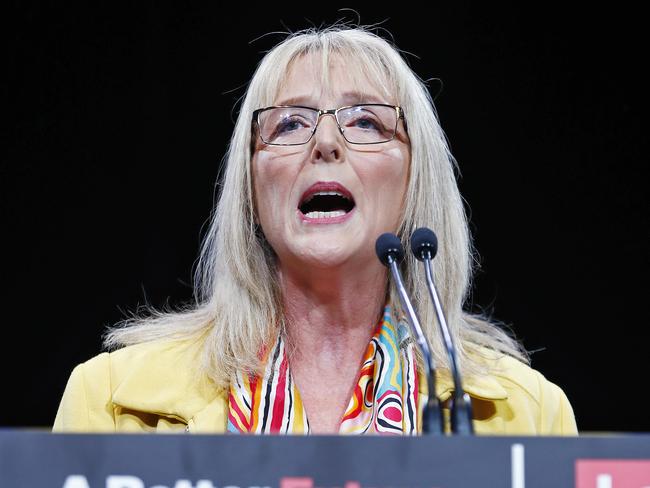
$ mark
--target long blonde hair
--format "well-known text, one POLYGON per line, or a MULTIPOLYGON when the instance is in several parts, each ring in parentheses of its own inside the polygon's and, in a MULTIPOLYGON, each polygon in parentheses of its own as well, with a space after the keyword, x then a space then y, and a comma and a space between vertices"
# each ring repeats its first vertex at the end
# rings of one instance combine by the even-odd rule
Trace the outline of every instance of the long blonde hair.
MULTIPOLYGON (((506 354, 527 362, 526 354, 517 342, 489 320, 463 311, 473 268, 473 252, 462 200, 456 182, 456 163, 450 152, 427 87, 410 68, 398 50, 384 39, 362 27, 335 26, 322 29, 311 29, 291 34, 264 56, 251 80, 244 98, 226 156, 221 191, 202 245, 195 274, 195 302, 175 311, 158 311, 150 308, 147 314, 130 318, 107 332, 104 345, 111 348, 162 339, 203 341, 203 369, 218 386, 226 386, 236 371, 260 371, 258 352, 272 340, 283 326, 282 299, 276 276, 274 255, 255 223, 251 176, 252 111, 273 103, 291 63, 302 54, 319 54, 324 68, 328 67, 332 55, 348 61, 368 79, 377 80, 378 86, 404 109, 411 146, 411 166, 402 221, 398 233, 405 246, 412 231, 421 225, 433 228, 439 237, 439 251, 434 263, 434 272, 449 325, 457 345, 461 367, 467 373, 482 374, 490 372, 480 358, 486 349, 506 354)), ((448 367, 447 356, 435 324, 434 309, 425 291, 423 274, 410 254, 402 266, 405 283, 419 313, 439 367, 448 367)), ((323 77, 327 78, 327 69, 322 69, 323 77)), ((399 303, 392 294, 392 304, 399 303)))

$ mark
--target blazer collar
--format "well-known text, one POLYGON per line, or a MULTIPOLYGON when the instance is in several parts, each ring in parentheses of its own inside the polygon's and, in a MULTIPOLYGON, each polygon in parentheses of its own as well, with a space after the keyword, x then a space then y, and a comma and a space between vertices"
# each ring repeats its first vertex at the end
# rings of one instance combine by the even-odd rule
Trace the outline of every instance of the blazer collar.
MULTIPOLYGON (((475 398, 494 401, 499 400, 504 400, 508 398, 507 392, 499 382, 494 377, 485 375, 481 376, 476 375, 462 378, 462 386, 466 393, 475 398)), ((443 402, 449 398, 454 390, 453 379, 447 370, 436 373, 436 387, 438 399, 443 402)), ((426 374, 420 371, 419 375, 420 385, 419 389, 421 393, 427 393, 427 387, 426 374)))

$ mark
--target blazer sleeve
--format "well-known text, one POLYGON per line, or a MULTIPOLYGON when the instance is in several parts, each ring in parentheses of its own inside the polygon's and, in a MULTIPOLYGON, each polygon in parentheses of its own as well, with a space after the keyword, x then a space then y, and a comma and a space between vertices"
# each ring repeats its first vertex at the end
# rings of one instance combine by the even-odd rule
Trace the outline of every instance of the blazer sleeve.
POLYGON ((540 381, 541 405, 541 433, 547 435, 578 435, 578 431, 575 416, 571 405, 567 397, 562 389, 553 383, 547 380, 540 374, 538 377, 540 381))
POLYGON ((57 412, 53 427, 53 432, 108 432, 115 431, 115 421, 112 400, 110 374, 110 357, 108 353, 102 353, 94 358, 75 367, 69 378, 57 412))

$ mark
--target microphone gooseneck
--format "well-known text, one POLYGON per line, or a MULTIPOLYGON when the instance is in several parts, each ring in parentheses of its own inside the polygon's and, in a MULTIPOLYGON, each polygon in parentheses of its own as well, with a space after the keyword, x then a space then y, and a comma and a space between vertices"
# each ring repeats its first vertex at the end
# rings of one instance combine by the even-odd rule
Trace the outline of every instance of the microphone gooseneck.
POLYGON ((435 312, 445 347, 447 352, 454 385, 454 393, 451 404, 451 427, 453 433, 461 435, 470 435, 474 433, 472 417, 472 410, 470 397, 463 389, 456 351, 452 336, 450 332, 436 287, 433 279, 432 260, 436 255, 438 247, 437 237, 433 231, 427 228, 419 228, 414 231, 411 237, 411 249, 416 258, 424 264, 427 288, 434 305, 435 312))
POLYGON ((423 433, 441 436, 444 432, 444 423, 439 403, 436 395, 435 380, 435 367, 431 349, 422 330, 419 319, 405 288, 398 265, 404 257, 403 247, 398 237, 391 233, 383 233, 376 241, 375 250, 380 261, 390 269, 403 308, 406 312, 411 329, 416 338, 420 350, 425 360, 425 365, 427 369, 427 381, 429 396, 423 412, 423 433))

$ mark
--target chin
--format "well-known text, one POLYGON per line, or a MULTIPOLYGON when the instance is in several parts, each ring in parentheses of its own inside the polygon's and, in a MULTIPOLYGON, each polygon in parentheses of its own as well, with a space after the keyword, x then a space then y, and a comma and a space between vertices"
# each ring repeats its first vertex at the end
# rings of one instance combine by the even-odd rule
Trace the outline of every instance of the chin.
POLYGON ((301 266, 317 269, 333 269, 345 266, 352 266, 360 264, 367 261, 374 256, 374 243, 366 244, 359 242, 355 239, 351 240, 348 232, 347 236, 322 235, 318 236, 312 236, 308 239, 301 240, 300 245, 293 249, 293 259, 299 262, 301 266))
POLYGON ((341 246, 327 246, 322 244, 305 249, 296 250, 295 256, 296 260, 303 266, 321 269, 334 268, 344 265, 351 257, 341 246))

